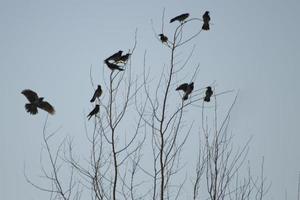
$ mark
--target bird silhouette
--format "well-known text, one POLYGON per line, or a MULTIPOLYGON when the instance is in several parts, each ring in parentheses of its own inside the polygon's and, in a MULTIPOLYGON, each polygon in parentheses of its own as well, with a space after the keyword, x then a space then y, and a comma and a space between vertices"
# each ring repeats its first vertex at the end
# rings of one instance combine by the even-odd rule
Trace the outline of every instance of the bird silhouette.
POLYGON ((194 82, 189 83, 191 84, 185 83, 182 84, 176 88, 176 91, 181 90, 185 92, 185 93, 182 99, 185 100, 187 100, 189 95, 193 91, 194 87, 194 82))
POLYGON ((123 51, 119 50, 121 51, 119 51, 115 53, 109 57, 104 60, 109 61, 111 60, 115 62, 116 62, 121 58, 123 51))
POLYGON ((168 41, 168 37, 163 34, 159 34, 158 36, 159 36, 162 43, 166 43, 168 41))
POLYGON ((100 97, 101 96, 103 91, 102 90, 101 86, 99 84, 97 88, 98 89, 96 89, 92 98, 90 101, 91 103, 95 101, 95 99, 100 97))
POLYGON ((37 93, 29 89, 26 89, 21 92, 21 93, 28 99, 29 103, 25 104, 25 108, 27 112, 34 115, 38 113, 38 108, 45 110, 47 112, 52 115, 56 112, 55 111, 52 105, 46 101, 42 100, 45 98, 43 97, 38 97, 37 93))
POLYGON ((90 119, 90 118, 98 113, 100 109, 99 110, 99 106, 100 105, 96 104, 94 109, 87 115, 89 121, 90 119))
POLYGON ((203 24, 202 29, 205 30, 209 30, 210 28, 209 24, 210 20, 209 11, 206 11, 202 17, 203 19, 203 24))
POLYGON ((175 21, 178 21, 182 23, 185 19, 189 17, 189 13, 185 13, 180 15, 179 15, 171 19, 170 22, 171 23, 175 21))
POLYGON ((124 69, 123 69, 119 66, 113 63, 108 62, 110 61, 105 60, 105 63, 108 67, 110 69, 113 71, 114 70, 124 71, 124 69))
POLYGON ((213 94, 212 88, 209 86, 205 89, 207 89, 205 93, 204 101, 209 102, 210 102, 210 99, 213 94))

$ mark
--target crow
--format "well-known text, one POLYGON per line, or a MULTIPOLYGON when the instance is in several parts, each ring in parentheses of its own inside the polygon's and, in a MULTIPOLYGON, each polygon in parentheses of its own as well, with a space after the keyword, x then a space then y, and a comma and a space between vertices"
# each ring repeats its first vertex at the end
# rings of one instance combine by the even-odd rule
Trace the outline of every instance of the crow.
POLYGON ((212 88, 209 86, 205 89, 207 89, 205 93, 204 101, 209 102, 210 102, 210 99, 213 94, 212 88))
POLYGON ((168 37, 163 34, 159 34, 158 36, 159 36, 162 43, 166 43, 168 41, 168 37))
POLYGON ((37 93, 29 89, 26 89, 21 92, 27 99, 28 99, 29 103, 25 104, 25 108, 27 112, 34 115, 38 113, 38 108, 45 110, 47 112, 52 115, 55 113, 54 107, 49 103, 48 102, 43 100, 45 98, 43 97, 38 97, 37 93))
POLYGON ((189 13, 185 13, 183 14, 182 14, 171 19, 170 22, 171 23, 175 21, 178 21, 182 23, 185 19, 189 17, 189 13))
POLYGON ((210 20, 209 11, 206 11, 202 17, 203 19, 203 24, 202 29, 205 30, 209 30, 210 28, 209 24, 210 20))
POLYGON ((114 70, 124 71, 124 69, 123 69, 119 66, 115 64, 111 63, 106 60, 105 61, 106 66, 107 65, 109 69, 114 70))
POLYGON ((185 100, 187 100, 189 95, 193 91, 194 87, 194 82, 189 83, 191 84, 185 83, 181 84, 180 86, 176 88, 176 91, 181 90, 185 92, 185 94, 182 99, 185 100))
POLYGON ((96 115, 99 111, 99 106, 100 105, 96 104, 94 109, 87 115, 89 121, 90 119, 93 115, 96 115))
POLYGON ((90 101, 91 103, 95 101, 95 99, 100 97, 101 96, 103 91, 102 90, 101 86, 99 84, 97 88, 98 89, 96 89, 92 98, 90 101))

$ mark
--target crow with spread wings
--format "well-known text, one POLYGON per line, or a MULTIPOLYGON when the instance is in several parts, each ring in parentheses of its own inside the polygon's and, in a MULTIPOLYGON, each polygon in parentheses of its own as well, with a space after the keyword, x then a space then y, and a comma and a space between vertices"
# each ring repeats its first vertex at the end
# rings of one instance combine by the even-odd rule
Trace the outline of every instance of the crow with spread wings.
POLYGON ((43 100, 45 98, 43 97, 39 97, 36 92, 33 91, 29 89, 26 89, 21 92, 27 99, 28 99, 29 103, 25 104, 25 108, 27 112, 34 115, 38 113, 38 108, 45 110, 47 112, 52 115, 55 113, 54 107, 49 103, 48 102, 43 100))

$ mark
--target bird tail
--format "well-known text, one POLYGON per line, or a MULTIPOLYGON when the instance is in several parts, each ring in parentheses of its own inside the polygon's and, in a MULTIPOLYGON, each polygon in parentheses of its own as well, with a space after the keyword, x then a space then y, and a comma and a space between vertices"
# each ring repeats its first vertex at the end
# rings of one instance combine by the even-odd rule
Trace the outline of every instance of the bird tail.
POLYGON ((124 71, 124 69, 119 67, 117 69, 120 71, 124 71))
POLYGON ((30 114, 34 114, 33 115, 38 113, 37 106, 33 105, 35 104, 28 103, 24 105, 26 106, 25 107, 26 111, 30 113, 30 114))
POLYGON ((210 28, 209 23, 204 23, 202 27, 203 30, 210 30, 210 28))
POLYGON ((170 20, 170 24, 171 23, 175 21, 175 18, 174 18, 170 20))
POLYGON ((210 97, 206 96, 205 95, 204 101, 209 102, 210 102, 210 97))
POLYGON ((95 101, 96 97, 96 95, 94 95, 90 101, 92 103, 95 101))
POLYGON ((87 116, 88 118, 89 121, 92 116, 91 114, 90 114, 87 116))

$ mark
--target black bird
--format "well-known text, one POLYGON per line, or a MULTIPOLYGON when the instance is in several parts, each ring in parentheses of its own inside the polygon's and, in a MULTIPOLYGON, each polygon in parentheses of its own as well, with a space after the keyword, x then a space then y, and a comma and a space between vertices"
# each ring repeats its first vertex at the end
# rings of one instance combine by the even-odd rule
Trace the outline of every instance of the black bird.
POLYGON ((121 50, 117 52, 112 55, 106 59, 105 58, 106 61, 113 60, 115 62, 116 62, 121 58, 123 51, 122 52, 121 50))
POLYGON ((210 20, 209 11, 206 11, 202 17, 203 19, 203 24, 202 29, 205 30, 209 30, 210 28, 209 24, 210 20))
POLYGON ((187 100, 189 95, 193 91, 194 87, 194 82, 189 83, 191 84, 185 83, 181 84, 180 86, 176 88, 177 92, 179 90, 181 90, 185 92, 185 94, 182 99, 185 100, 187 100))
POLYGON ((21 93, 27 98, 30 103, 25 104, 25 107, 26 111, 33 115, 38 113, 38 109, 37 108, 43 109, 44 110, 52 115, 56 112, 55 111, 52 105, 46 101, 43 101, 44 97, 38 97, 37 93, 29 89, 26 89, 21 92, 21 93))
POLYGON ((114 70, 124 71, 124 69, 123 69, 119 66, 115 64, 111 63, 106 60, 105 61, 106 66, 107 65, 109 69, 114 70))
POLYGON ((175 21, 178 21, 182 23, 185 19, 189 17, 189 13, 185 13, 183 14, 182 14, 171 19, 170 22, 171 23, 175 21))
POLYGON ((205 89, 207 89, 205 93, 206 96, 204 97, 204 101, 209 102, 210 102, 210 99, 213 94, 212 88, 209 86, 205 89))
POLYGON ((95 99, 100 97, 101 96, 103 91, 102 90, 101 86, 99 84, 97 88, 98 89, 96 89, 92 98, 90 101, 91 103, 95 101, 95 99))
POLYGON ((99 106, 100 105, 96 104, 94 109, 87 115, 89 121, 90 119, 93 115, 96 115, 99 111, 99 106))
POLYGON ((168 37, 163 34, 159 34, 160 39, 162 43, 166 43, 168 41, 168 37))
POLYGON ((131 55, 132 54, 128 53, 126 54, 121 56, 117 61, 117 62, 121 62, 126 63, 129 58, 131 55))

